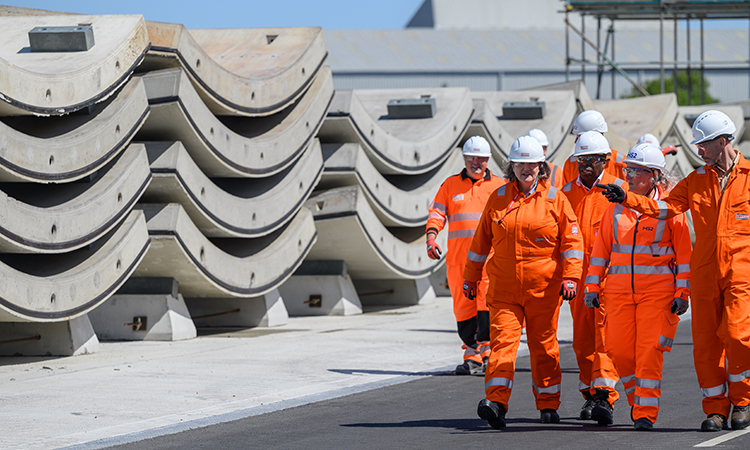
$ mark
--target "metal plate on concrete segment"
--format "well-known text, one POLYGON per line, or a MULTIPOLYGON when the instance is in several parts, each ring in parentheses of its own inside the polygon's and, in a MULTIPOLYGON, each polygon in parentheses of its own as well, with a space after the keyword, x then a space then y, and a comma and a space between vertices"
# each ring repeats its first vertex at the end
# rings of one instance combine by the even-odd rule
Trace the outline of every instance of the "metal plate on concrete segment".
POLYGON ((329 66, 324 66, 301 98, 282 112, 265 118, 216 117, 206 106, 190 83, 184 71, 180 69, 167 69, 148 73, 143 78, 151 105, 151 111, 148 119, 137 136, 138 140, 181 141, 196 163, 206 175, 214 177, 266 177, 280 172, 290 166, 310 143, 322 124, 334 92, 331 72, 329 66))
POLYGON ((570 131, 577 114, 577 108, 574 95, 572 91, 532 90, 520 91, 472 92, 475 108, 478 112, 472 120, 472 127, 479 126, 476 133, 483 135, 491 143, 494 158, 498 161, 506 161, 512 144, 518 137, 528 134, 529 130, 536 128, 545 132, 550 142, 548 149, 547 158, 553 158, 555 154, 570 131), (544 102, 546 113, 544 117, 539 119, 517 120, 506 120, 503 116, 503 104, 513 102, 544 102))
POLYGON ((147 25, 152 47, 146 65, 153 69, 174 66, 163 56, 175 55, 188 74, 197 91, 208 107, 217 115, 261 116, 273 114, 286 108, 303 94, 321 67, 327 55, 321 27, 237 29, 199 29, 187 30, 183 25, 148 21, 147 25))
POLYGON ((5 255, 0 266, 0 322, 55 322, 67 320, 84 314, 111 296, 127 279, 144 256, 149 245, 149 237, 143 212, 132 210, 120 226, 98 241, 92 249, 53 257, 34 255, 5 255), (24 272, 14 267, 25 267, 24 272))
MULTIPOLYGON (((0 251, 8 253, 59 253, 71 251, 87 245, 100 238, 125 218, 146 189, 151 178, 145 146, 134 143, 93 183, 83 193, 73 192, 74 197, 47 207, 25 203, 15 194, 10 196, 0 191, 0 235, 0 251)), ((60 188, 49 186, 37 186, 40 195, 52 200, 48 194, 51 190, 60 188)), ((20 185, 12 184, 5 188, 30 189, 20 185)))
POLYGON ((147 143, 153 178, 142 200, 146 203, 180 203, 196 226, 204 235, 212 237, 241 237, 250 238, 264 236, 276 230, 293 218, 313 191, 323 171, 323 161, 319 141, 315 139, 292 166, 282 173, 269 179, 210 179, 201 171, 180 142, 155 142, 147 143))
POLYGON ((302 208, 286 226, 270 235, 256 239, 208 239, 195 226, 181 205, 172 203, 164 205, 142 204, 136 206, 145 211, 151 242, 151 248, 133 276, 146 277, 172 277, 178 281, 180 292, 187 297, 257 297, 275 289, 288 278, 301 263, 316 240, 315 224, 309 210, 302 208))
MULTIPOLYGON (((436 270, 445 260, 435 261, 428 258, 426 253, 424 229, 420 227, 416 228, 386 228, 379 220, 359 186, 351 186, 326 191, 309 199, 305 206, 313 211, 318 232, 318 240, 308 255, 309 260, 345 260, 352 279, 394 279, 398 278, 413 279, 426 277, 436 270)), ((441 233, 437 239, 440 246, 445 249, 447 233, 441 233)))
POLYGON ((693 140, 692 133, 692 125, 686 119, 687 115, 697 116, 704 112, 712 109, 721 111, 728 115, 737 128, 734 134, 735 140, 732 145, 735 146, 742 140, 745 129, 745 121, 744 112, 742 106, 736 105, 701 105, 699 106, 680 106, 678 116, 675 122, 674 131, 682 146, 682 150, 686 153, 688 158, 693 166, 697 168, 706 164, 699 155, 697 147, 689 142, 693 140))
POLYGON ((670 133, 678 115, 678 106, 676 96, 671 93, 638 98, 611 100, 599 100, 594 102, 594 108, 603 114, 609 128, 605 135, 611 147, 626 156, 628 150, 632 147, 643 134, 650 133, 662 141, 670 133))
POLYGON ((125 82, 143 58, 149 46, 148 33, 142 16, 130 15, 112 16, 56 15, 0 17, 2 43, 0 47, 0 108, 1 115, 63 115, 103 101, 125 82), (44 52, 38 53, 29 51, 28 31, 37 26, 75 26, 81 23, 92 24, 98 43, 87 52, 44 52))
POLYGON ((468 88, 426 88, 421 89, 369 90, 350 90, 336 91, 328 116, 318 134, 322 143, 358 143, 363 147, 379 171, 384 174, 405 175, 421 174, 434 169, 446 160, 454 148, 462 144, 462 139, 470 123, 473 108, 468 88), (403 119, 389 120, 387 114, 387 104, 392 99, 420 98, 428 95, 436 100, 437 112, 432 119, 403 119))
POLYGON ((149 107, 145 89, 140 79, 131 79, 116 95, 96 106, 92 114, 49 118, 35 117, 5 117, 0 122, 0 181, 29 181, 45 183, 75 181, 98 170, 127 147, 131 140, 148 116, 149 107))

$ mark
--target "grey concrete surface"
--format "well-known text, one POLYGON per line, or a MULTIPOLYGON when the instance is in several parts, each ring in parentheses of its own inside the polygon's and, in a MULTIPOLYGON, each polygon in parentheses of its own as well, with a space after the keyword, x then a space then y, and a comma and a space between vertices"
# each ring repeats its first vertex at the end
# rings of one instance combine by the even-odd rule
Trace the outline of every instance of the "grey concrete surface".
POLYGON ((145 146, 133 143, 92 183, 79 184, 87 189, 79 193, 77 189, 71 189, 67 196, 58 186, 20 186, 14 183, 6 185, 6 189, 14 188, 26 191, 9 194, 0 189, 0 252, 11 253, 60 253, 72 251, 90 244, 105 235, 126 217, 148 186, 151 177, 145 146), (55 202, 50 205, 43 202, 55 202))
POLYGON ((368 154, 379 171, 384 174, 401 175, 417 175, 433 170, 445 161, 455 147, 463 144, 463 138, 469 126, 473 108, 469 91, 465 88, 427 88, 422 89, 366 90, 337 90, 326 119, 318 134, 322 143, 358 143, 368 154), (388 119, 387 103, 394 99, 417 99, 424 96, 435 98, 437 105, 437 112, 433 118, 409 119, 388 119))
POLYGON ((149 247, 149 241, 144 214, 139 211, 131 211, 121 225, 99 240, 89 248, 61 255, 2 255, 0 266, 0 322, 55 322, 64 321, 84 314, 101 303, 114 293, 134 271, 149 247))
POLYGON ((315 138, 300 156, 285 172, 269 179, 210 179, 203 173, 180 142, 146 142, 153 178, 143 198, 142 203, 180 203, 195 224, 207 237, 239 237, 252 238, 266 235, 278 229, 294 217, 317 184, 323 170, 323 161, 319 142, 315 138))
POLYGON ((333 94, 332 78, 329 66, 324 66, 312 80, 311 84, 299 100, 280 113, 264 118, 217 117, 205 104, 182 69, 168 69, 150 72, 143 77, 151 107, 150 116, 136 137, 140 140, 165 141, 181 141, 199 167, 210 177, 265 177, 281 172, 294 162, 313 139, 323 121, 333 94))
MULTIPOLYGON (((270 329, 200 329, 198 339, 174 342, 101 342, 99 353, 73 358, 36 358, 12 357, 0 359, 0 396, 4 406, 0 413, 5 432, 0 435, 0 448, 35 450, 80 445, 80 449, 101 448, 123 442, 138 442, 142 439, 281 410, 411 380, 432 371, 454 366, 462 360, 462 355, 450 298, 440 298, 431 305, 392 309, 371 310, 363 315, 290 318, 288 325, 270 329)), ((563 343, 571 341, 572 332, 568 306, 562 306, 559 337, 563 343)), ((469 410, 458 416, 474 418, 474 410, 469 410)), ((481 378, 471 378, 481 393, 481 378)), ((293 429, 312 428, 296 424, 293 429)), ((522 341, 521 356, 527 350, 522 341)))
POLYGON ((134 273, 137 277, 170 277, 178 280, 180 293, 186 297, 257 297, 275 289, 294 272, 314 244, 317 235, 312 215, 309 210, 302 208, 286 226, 265 237, 253 239, 231 238, 217 238, 210 240, 197 228, 180 204, 144 204, 136 206, 145 212, 151 241, 150 249, 134 273))
POLYGON ((43 183, 60 183, 78 180, 97 171, 126 148, 147 117, 149 108, 145 88, 139 78, 129 80, 113 97, 94 105, 90 114, 75 114, 59 117, 4 117, 0 123, 0 181, 29 181, 43 183))
POLYGON ((141 15, 99 16, 69 15, 39 15, 29 16, 0 17, 0 27, 3 37, 0 49, 0 115, 61 115, 84 108, 104 100, 115 92, 129 77, 144 57, 149 45, 149 40, 145 21, 141 15), (28 31, 35 27, 54 26, 75 26, 80 23, 90 23, 93 27, 96 44, 87 52, 29 52, 28 31))
POLYGON ((178 64, 185 69, 196 89, 210 109, 217 115, 263 116, 277 113, 290 105, 302 95, 320 70, 327 54, 321 28, 313 27, 240 29, 186 29, 183 25, 148 21, 147 25, 151 46, 143 70, 173 67, 178 64))
POLYGON ((608 130, 605 136, 608 140, 611 147, 625 154, 637 141, 639 137, 646 133, 650 133, 662 140, 670 133, 678 115, 678 109, 677 100, 673 93, 627 99, 594 101, 594 108, 603 114, 608 126, 608 130))

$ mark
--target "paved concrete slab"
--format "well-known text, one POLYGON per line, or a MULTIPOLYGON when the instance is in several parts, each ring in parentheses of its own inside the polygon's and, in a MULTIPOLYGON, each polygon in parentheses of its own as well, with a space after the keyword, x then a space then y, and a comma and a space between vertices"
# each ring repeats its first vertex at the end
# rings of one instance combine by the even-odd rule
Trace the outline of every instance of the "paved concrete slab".
POLYGON ((282 112, 265 118, 218 117, 206 106, 182 69, 168 69, 151 72, 143 76, 151 107, 150 116, 138 134, 138 140, 161 141, 181 141, 201 170, 211 177, 266 177, 280 172, 287 168, 298 158, 313 139, 323 121, 333 94, 332 78, 329 66, 323 66, 301 98, 282 112))
POLYGON ((155 142, 147 143, 153 178, 143 198, 144 203, 180 203, 195 225, 205 235, 211 237, 240 237, 251 238, 266 235, 278 229, 294 217, 317 184, 323 170, 323 160, 319 142, 315 139, 292 166, 282 173, 269 179, 212 179, 207 177, 193 160, 180 142, 155 142))
POLYGON ((58 322, 81 316, 104 301, 118 289, 132 273, 147 251, 149 241, 144 214, 139 211, 132 211, 118 228, 94 244, 91 248, 63 255, 2 255, 0 266, 0 322, 58 322))
POLYGON ((530 88, 532 90, 573 91, 579 111, 579 113, 585 110, 595 109, 593 101, 589 94, 583 82, 580 79, 567 82, 556 83, 530 88))
POLYGON ((123 88, 110 98, 92 107, 92 113, 50 117, 4 117, 0 123, 0 181, 30 181, 42 183, 61 183, 80 179, 98 170, 126 148, 147 117, 149 108, 145 89, 140 79, 132 79, 123 88))
POLYGON ((237 29, 199 29, 187 30, 183 25, 148 21, 147 26, 152 46, 143 69, 152 70, 175 66, 175 57, 187 73, 201 97, 211 110, 218 115, 264 116, 276 113, 286 108, 303 95, 321 68, 327 54, 321 27, 237 29))
POLYGON ((594 101, 594 108, 602 113, 608 125, 608 131, 605 135, 609 142, 611 147, 626 154, 628 150, 632 147, 643 134, 650 133, 662 140, 670 133, 678 115, 678 106, 675 94, 663 94, 627 99, 594 101))
POLYGON ((276 288, 293 273, 305 257, 316 238, 315 224, 309 210, 302 208, 285 227, 263 238, 251 239, 221 238, 210 240, 197 228, 180 204, 140 204, 136 206, 145 212, 152 246, 133 275, 140 277, 170 277, 178 280, 180 293, 185 297, 258 297, 276 288))
POLYGON ((73 15, 39 15, 29 16, 0 17, 0 28, 2 32, 2 43, 0 52, 0 115, 62 115, 78 110, 104 100, 124 84, 144 57, 149 45, 149 40, 145 22, 140 15, 98 16, 73 15), (54 26, 76 26, 80 23, 90 23, 94 30, 95 44, 90 50, 83 52, 29 52, 28 31, 35 27, 54 26))
POLYGON ((684 117, 689 114, 695 116, 711 109, 717 109, 727 114, 734 123, 737 129, 734 134, 735 140, 733 144, 737 144, 742 140, 745 130, 745 120, 742 106, 736 105, 703 105, 699 106, 680 106, 678 116, 675 121, 674 132, 681 145, 681 149, 686 155, 693 167, 699 167, 706 164, 699 156, 697 147, 689 143, 692 141, 692 126, 684 117))
POLYGON ((358 143, 368 154, 379 171, 384 174, 403 175, 421 174, 436 168, 446 160, 454 148, 463 144, 463 138, 470 123, 473 108, 469 91, 465 88, 426 88, 421 89, 365 90, 337 90, 327 117, 318 134, 322 143, 358 143), (434 117, 417 119, 388 119, 387 103, 394 99, 418 99, 429 96, 436 100, 437 111, 434 117))
MULTIPOLYGON (((436 270, 444 261, 435 261, 428 258, 425 252, 425 236, 423 227, 407 228, 387 228, 380 221, 368 202, 366 196, 358 185, 324 191, 310 198, 305 204, 313 213, 318 234, 318 239, 308 255, 308 260, 346 260, 348 271, 353 279, 413 279, 426 277, 436 270)), ((441 233, 438 237, 438 243, 444 249, 447 233, 441 233)))

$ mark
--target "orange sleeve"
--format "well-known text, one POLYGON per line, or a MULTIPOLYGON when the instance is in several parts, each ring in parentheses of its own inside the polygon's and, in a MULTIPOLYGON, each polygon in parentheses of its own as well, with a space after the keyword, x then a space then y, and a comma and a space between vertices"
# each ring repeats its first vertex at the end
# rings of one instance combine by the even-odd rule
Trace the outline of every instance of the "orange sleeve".
POLYGON ((443 230, 446 222, 448 199, 447 185, 449 184, 447 179, 441 186, 429 208, 428 218, 426 226, 426 232, 431 228, 435 229, 438 233, 443 230))
POLYGON ((662 200, 654 200, 645 196, 634 194, 626 190, 626 198, 622 205, 626 207, 657 219, 666 220, 683 213, 688 210, 689 206, 688 184, 689 176, 680 181, 670 192, 668 196, 662 200))
POLYGON ((564 185, 572 181, 576 180, 578 176, 578 172, 577 163, 572 162, 569 156, 565 161, 563 168, 563 179, 562 184, 564 185))
POLYGON ((690 295, 690 262, 692 251, 692 244, 686 217, 683 215, 672 218, 669 223, 672 234, 672 243, 676 258, 675 263, 676 280, 675 281, 675 296, 687 301, 690 295))
POLYGON ((596 236, 585 281, 586 292, 601 293, 601 282, 605 278, 607 269, 609 265, 612 245, 614 240, 612 220, 607 220, 613 216, 614 209, 614 205, 610 205, 603 216, 597 236, 596 236))
POLYGON ((582 278, 584 251, 582 234, 574 212, 567 198, 558 190, 556 198, 556 203, 558 211, 558 223, 561 261, 563 267, 562 276, 563 278, 579 280, 582 278))
POLYGON ((491 214, 493 201, 496 196, 494 192, 488 200, 478 224, 469 250, 463 276, 465 280, 477 282, 481 279, 484 265, 492 249, 492 223, 491 214))

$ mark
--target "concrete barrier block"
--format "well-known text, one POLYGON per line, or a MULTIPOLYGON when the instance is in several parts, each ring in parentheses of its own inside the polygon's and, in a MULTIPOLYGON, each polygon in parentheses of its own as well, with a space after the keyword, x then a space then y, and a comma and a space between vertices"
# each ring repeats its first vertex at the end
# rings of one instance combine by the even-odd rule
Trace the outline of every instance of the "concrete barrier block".
POLYGON ((278 289, 274 289, 262 296, 250 298, 187 298, 186 302, 196 327, 273 327, 287 324, 289 315, 278 289))
POLYGON ((362 306, 352 281, 346 270, 346 265, 344 261, 306 261, 295 274, 283 284, 279 288, 286 307, 291 316, 310 316, 333 315, 348 316, 362 313, 362 306), (338 266, 339 270, 334 272, 322 270, 321 263, 335 263, 330 265, 338 266))
POLYGON ((436 298, 435 292, 429 280, 429 276, 412 280, 397 279, 391 280, 354 280, 354 284, 364 308, 371 306, 394 306, 417 305, 424 305, 433 303, 436 298))
POLYGON ((99 342, 91 323, 87 315, 83 315, 67 321, 50 323, 28 322, 0 322, 0 356, 74 356, 99 352, 99 342))

